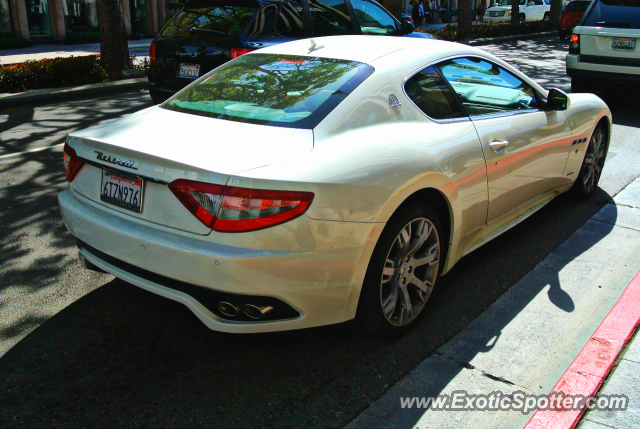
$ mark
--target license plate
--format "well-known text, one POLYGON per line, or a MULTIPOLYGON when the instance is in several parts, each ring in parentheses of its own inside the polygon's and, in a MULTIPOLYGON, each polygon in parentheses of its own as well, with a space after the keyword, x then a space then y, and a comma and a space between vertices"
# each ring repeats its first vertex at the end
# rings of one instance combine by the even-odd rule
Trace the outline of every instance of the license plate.
POLYGON ((612 47, 614 49, 635 50, 636 40, 635 38, 614 38, 612 47))
POLYGON ((102 201, 139 213, 142 211, 142 205, 144 184, 141 178, 123 173, 103 169, 102 176, 101 193, 100 197, 102 201))
POLYGON ((193 79, 194 80, 198 78, 200 73, 200 65, 186 64, 180 64, 179 70, 178 77, 183 78, 193 79))

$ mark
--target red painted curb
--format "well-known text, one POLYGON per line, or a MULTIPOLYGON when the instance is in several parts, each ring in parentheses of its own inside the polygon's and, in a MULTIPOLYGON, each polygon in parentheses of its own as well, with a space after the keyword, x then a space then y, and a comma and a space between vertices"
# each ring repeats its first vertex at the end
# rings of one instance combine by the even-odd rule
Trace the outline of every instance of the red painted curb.
MULTIPOLYGON (((581 351, 554 387, 551 392, 559 392, 569 395, 577 395, 592 396, 596 394, 609 372, 620 351, 632 335, 636 327, 640 322, 640 270, 629 284, 620 298, 581 351)), ((538 410, 523 429, 570 429, 576 426, 585 410, 585 405, 579 410, 538 410)))

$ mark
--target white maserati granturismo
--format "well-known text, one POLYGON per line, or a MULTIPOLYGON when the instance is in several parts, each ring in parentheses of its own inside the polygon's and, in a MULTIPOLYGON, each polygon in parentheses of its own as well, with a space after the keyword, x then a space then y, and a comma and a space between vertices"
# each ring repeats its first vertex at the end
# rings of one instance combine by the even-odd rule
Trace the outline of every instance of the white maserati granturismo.
POLYGON ((211 329, 236 333, 278 331, 338 323, 359 317, 373 331, 399 332, 417 322, 439 277, 451 270, 459 259, 529 216, 557 195, 568 190, 585 199, 595 191, 604 163, 611 133, 611 113, 603 100, 592 94, 566 94, 557 89, 546 90, 513 67, 487 52, 460 44, 434 40, 365 36, 340 36, 290 42, 248 53, 206 74, 162 104, 103 125, 70 133, 63 152, 69 188, 58 195, 62 216, 80 249, 79 256, 86 268, 102 270, 149 291, 183 303, 211 329))

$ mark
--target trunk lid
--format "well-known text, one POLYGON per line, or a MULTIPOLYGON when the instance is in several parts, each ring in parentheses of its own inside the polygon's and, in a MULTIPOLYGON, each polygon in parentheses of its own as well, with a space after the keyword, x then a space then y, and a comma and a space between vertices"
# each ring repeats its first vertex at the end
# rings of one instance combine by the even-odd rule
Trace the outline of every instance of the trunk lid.
POLYGON ((112 122, 69 134, 67 141, 80 158, 88 162, 71 184, 74 190, 89 199, 119 212, 162 225, 199 234, 207 234, 210 230, 197 220, 170 191, 166 184, 178 179, 185 179, 224 185, 230 175, 293 158, 313 150, 313 132, 309 130, 274 127, 216 119, 165 110, 156 106, 112 122), (141 214, 103 201, 101 197, 103 169, 141 177, 144 183, 141 214))

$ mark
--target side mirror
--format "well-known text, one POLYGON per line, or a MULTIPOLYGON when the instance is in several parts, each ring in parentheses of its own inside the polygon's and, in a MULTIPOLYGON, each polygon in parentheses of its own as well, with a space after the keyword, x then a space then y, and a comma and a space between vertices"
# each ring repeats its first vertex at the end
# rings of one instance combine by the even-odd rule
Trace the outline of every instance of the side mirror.
POLYGON ((548 110, 566 110, 570 104, 570 100, 567 94, 563 91, 557 88, 552 88, 549 92, 547 98, 547 106, 548 110))
POLYGON ((413 32, 415 28, 413 24, 407 20, 402 20, 401 23, 401 31, 403 35, 409 34, 413 32))

